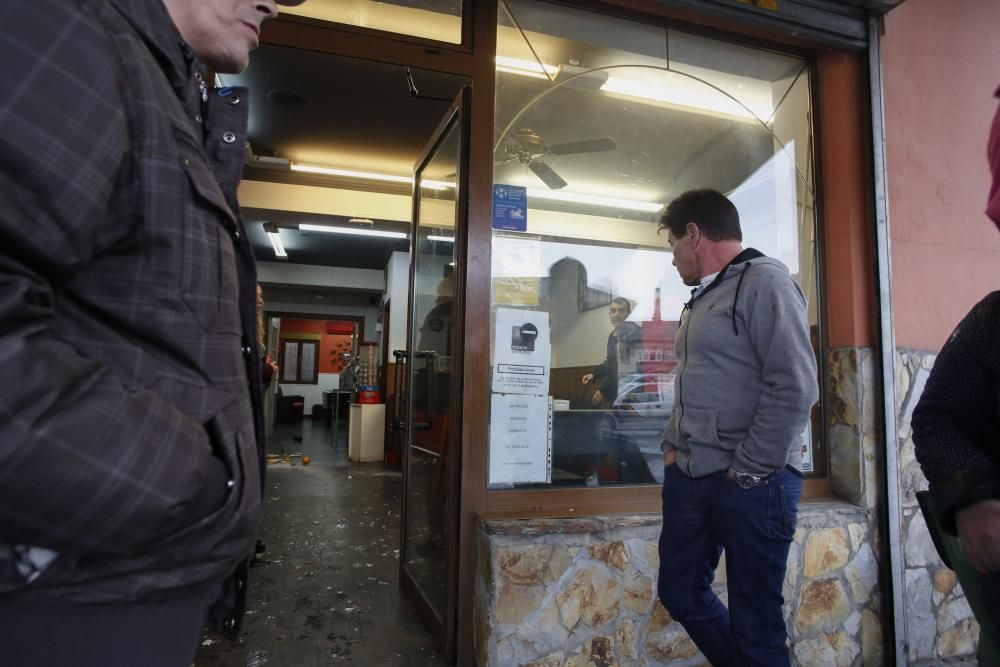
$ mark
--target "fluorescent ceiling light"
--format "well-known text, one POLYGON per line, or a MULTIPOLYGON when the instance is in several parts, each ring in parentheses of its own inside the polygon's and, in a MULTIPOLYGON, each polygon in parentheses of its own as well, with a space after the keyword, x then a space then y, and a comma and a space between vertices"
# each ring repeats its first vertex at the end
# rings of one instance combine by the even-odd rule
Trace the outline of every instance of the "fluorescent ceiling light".
MULTIPOLYGON (((412 176, 408 176, 360 171, 314 165, 298 163, 290 163, 290 169, 297 172, 336 176, 347 178, 353 178, 365 180, 374 180, 409 184, 413 184, 414 180, 412 176)), ((422 186, 434 190, 443 190, 454 185, 442 181, 422 180, 422 186)))
POLYGON ((454 242, 454 237, 443 236, 437 235, 428 235, 426 238, 431 241, 450 242, 454 242))
POLYGON ((287 258, 287 253, 284 248, 278 231, 277 231, 267 233, 276 257, 283 258, 287 258))
POLYGON ((662 203, 629 199, 599 196, 560 191, 556 191, 544 189, 528 188, 527 193, 529 199, 538 199, 615 208, 647 212, 658 212, 662 207, 662 203))
POLYGON ((658 76, 656 81, 632 79, 619 77, 609 77, 600 89, 605 92, 672 105, 733 116, 743 119, 769 119, 773 113, 773 108, 766 100, 757 100, 753 101, 741 100, 747 108, 707 85, 684 75, 667 72, 658 76))
POLYGON ((528 77, 548 80, 555 77, 559 72, 560 67, 531 61, 516 59, 503 56, 496 56, 496 70, 528 77))
POLYGON ((403 239, 407 238, 407 233, 384 231, 371 229, 349 228, 324 225, 304 224, 299 224, 298 227, 300 231, 312 231, 353 235, 403 239))
POLYGON ((351 170, 298 163, 292 163, 289 168, 293 171, 329 175, 371 180, 377 180, 412 184, 413 180, 412 177, 351 170))

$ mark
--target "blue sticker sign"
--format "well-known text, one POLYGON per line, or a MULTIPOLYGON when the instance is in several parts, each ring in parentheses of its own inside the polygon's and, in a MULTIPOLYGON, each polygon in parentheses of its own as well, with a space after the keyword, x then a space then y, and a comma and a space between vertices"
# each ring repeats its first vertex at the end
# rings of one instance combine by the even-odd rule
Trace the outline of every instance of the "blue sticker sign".
POLYGON ((493 216, 492 229, 525 232, 527 227, 527 195, 525 187, 500 184, 495 184, 493 188, 493 216))

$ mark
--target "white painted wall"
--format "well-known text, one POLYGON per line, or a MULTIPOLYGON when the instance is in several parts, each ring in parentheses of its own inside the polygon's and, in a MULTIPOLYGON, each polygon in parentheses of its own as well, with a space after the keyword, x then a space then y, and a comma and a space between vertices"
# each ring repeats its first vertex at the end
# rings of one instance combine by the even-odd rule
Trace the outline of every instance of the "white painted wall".
POLYGON ((391 351, 406 348, 406 334, 407 330, 410 260, 409 253, 399 252, 392 252, 386 267, 386 290, 383 296, 383 303, 391 298, 390 329, 388 333, 390 364, 392 361, 391 351))
POLYGON ((304 286, 317 286, 327 288, 359 289, 369 291, 382 288, 384 280, 383 272, 378 270, 296 264, 277 262, 257 262, 258 281, 264 283, 304 286))
POLYGON ((337 390, 339 383, 339 374, 323 373, 319 373, 317 384, 302 384, 280 383, 281 391, 284 396, 300 395, 304 397, 304 415, 309 416, 314 405, 322 405, 322 392, 325 390, 337 390))

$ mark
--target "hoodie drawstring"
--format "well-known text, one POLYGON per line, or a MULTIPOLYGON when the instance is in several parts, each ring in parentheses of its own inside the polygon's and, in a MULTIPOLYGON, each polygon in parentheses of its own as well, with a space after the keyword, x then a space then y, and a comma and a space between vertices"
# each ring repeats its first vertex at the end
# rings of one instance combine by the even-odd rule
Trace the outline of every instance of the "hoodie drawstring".
POLYGON ((732 317, 732 324, 734 332, 734 335, 738 336, 739 334, 736 321, 737 303, 742 283, 751 266, 751 262, 747 261, 744 265, 744 269, 739 278, 737 285, 733 302, 732 317))

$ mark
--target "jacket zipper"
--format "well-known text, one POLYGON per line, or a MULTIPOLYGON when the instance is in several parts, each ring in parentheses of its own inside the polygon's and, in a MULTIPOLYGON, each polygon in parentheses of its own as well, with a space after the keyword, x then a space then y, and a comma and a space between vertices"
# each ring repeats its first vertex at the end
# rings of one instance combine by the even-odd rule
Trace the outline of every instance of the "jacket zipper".
MULTIPOLYGON (((678 376, 678 400, 680 408, 680 413, 678 421, 678 441, 682 433, 681 428, 684 414, 683 393, 683 373, 686 368, 688 348, 688 337, 693 311, 693 298, 689 303, 685 304, 684 308, 687 312, 687 321, 683 323, 685 324, 684 339, 684 366, 682 367, 678 376)), ((685 314, 682 310, 682 319, 685 314)))

